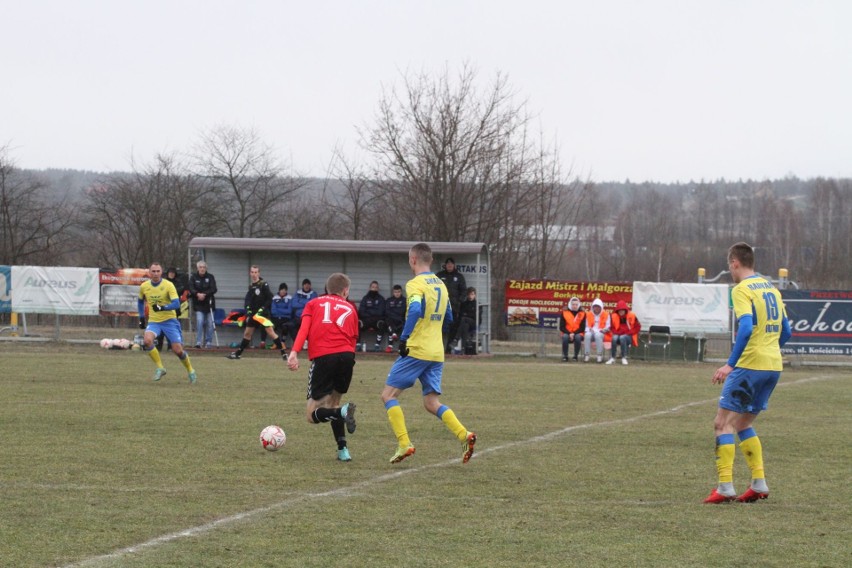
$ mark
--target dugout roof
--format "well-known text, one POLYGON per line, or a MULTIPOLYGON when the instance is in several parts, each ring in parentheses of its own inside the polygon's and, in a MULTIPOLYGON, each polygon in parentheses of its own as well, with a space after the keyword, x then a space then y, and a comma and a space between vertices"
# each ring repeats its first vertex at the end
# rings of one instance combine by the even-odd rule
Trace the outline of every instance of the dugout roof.
MULTIPOLYGON (((404 285, 412 276, 408 261, 407 252, 417 241, 376 241, 246 238, 196 237, 189 242, 187 269, 193 273, 196 261, 203 258, 217 281, 218 291, 216 298, 217 307, 227 309, 241 307, 249 283, 248 272, 251 265, 259 265, 262 276, 276 292, 280 282, 287 282, 289 294, 295 294, 304 278, 310 279, 315 290, 322 292, 326 278, 333 272, 345 272, 352 280, 350 299, 357 304, 367 291, 372 280, 378 280, 381 294, 389 298, 393 284, 404 285)), ((440 271, 446 257, 453 257, 468 286, 476 286, 478 303, 483 307, 490 303, 491 288, 490 275, 490 257, 487 245, 483 243, 429 242, 434 256, 433 270, 440 271)), ((485 308, 479 329, 487 339, 490 335, 490 310, 485 308)))

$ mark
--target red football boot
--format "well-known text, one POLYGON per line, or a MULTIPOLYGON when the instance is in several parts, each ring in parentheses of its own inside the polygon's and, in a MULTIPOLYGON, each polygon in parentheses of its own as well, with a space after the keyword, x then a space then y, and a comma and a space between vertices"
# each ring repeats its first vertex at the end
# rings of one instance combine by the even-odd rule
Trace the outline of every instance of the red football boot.
POLYGON ((735 501, 737 495, 728 495, 720 494, 715 487, 711 493, 702 503, 709 504, 718 504, 735 501))
POLYGON ((744 492, 744 493, 737 497, 737 502, 749 503, 768 498, 768 492, 764 493, 756 491, 750 487, 744 492))

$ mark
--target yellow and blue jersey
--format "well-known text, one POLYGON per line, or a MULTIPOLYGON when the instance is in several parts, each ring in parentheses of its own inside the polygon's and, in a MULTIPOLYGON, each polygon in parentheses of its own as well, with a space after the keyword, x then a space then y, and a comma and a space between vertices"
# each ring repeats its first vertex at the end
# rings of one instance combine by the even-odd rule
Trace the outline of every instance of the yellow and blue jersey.
POLYGON ((732 289, 733 307, 737 321, 745 315, 752 315, 752 332, 747 344, 736 363, 736 367, 754 370, 779 371, 783 370, 782 358, 779 342, 783 328, 783 321, 786 317, 785 308, 779 291, 767 280, 759 276, 755 276, 744 279, 732 289))
POLYGON ((421 316, 417 321, 407 341, 410 356, 422 360, 444 362, 444 352, 442 331, 449 304, 448 291, 442 280, 430 271, 416 276, 405 284, 408 310, 413 303, 420 303, 422 310, 421 316))
POLYGON ((179 298, 174 284, 163 278, 159 283, 155 285, 149 280, 142 283, 139 290, 139 299, 144 301, 148 304, 149 322, 156 323, 165 321, 176 318, 176 310, 166 310, 158 312, 153 310, 153 305, 166 305, 179 298))

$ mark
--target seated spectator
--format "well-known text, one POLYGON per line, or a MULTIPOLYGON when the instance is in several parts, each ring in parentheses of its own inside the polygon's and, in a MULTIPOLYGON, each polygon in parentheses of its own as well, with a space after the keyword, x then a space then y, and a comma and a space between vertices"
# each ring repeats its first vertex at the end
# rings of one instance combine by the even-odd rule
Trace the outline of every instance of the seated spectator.
POLYGON ((404 326, 406 311, 406 299, 403 293, 402 286, 398 284, 392 288, 392 296, 386 299, 385 311, 388 336, 388 344, 386 348, 386 352, 393 352, 393 344, 398 338, 404 326))
POLYGON ((477 310, 476 289, 473 287, 468 287, 466 297, 461 303, 459 309, 459 314, 460 320, 456 337, 461 343, 460 348, 466 354, 476 354, 476 342, 477 310))
POLYGON ((292 302, 293 298, 288 292, 288 288, 287 284, 282 282, 279 286, 277 295, 273 297, 271 307, 271 317, 274 329, 282 339, 282 343, 286 350, 286 343, 285 339, 290 333, 290 329, 292 321, 292 302))
POLYGON ((612 364, 615 360, 618 345, 621 346, 622 365, 627 365, 630 345, 638 346, 638 335, 641 329, 641 325, 634 312, 630 311, 626 302, 621 299, 617 304, 614 312, 611 316, 611 323, 610 327, 612 335, 611 352, 611 357, 605 364, 612 364))
POLYGON ((584 339, 584 362, 590 361, 591 342, 594 341, 596 345, 597 361, 599 363, 603 362, 603 354, 605 337, 609 333, 610 321, 609 313, 604 309, 604 304, 600 298, 596 298, 592 303, 591 311, 586 312, 586 325, 584 339))
POLYGON ((569 359, 569 347, 572 343, 574 347, 573 361, 577 361, 581 348, 585 331, 586 321, 586 315, 581 306, 580 300, 576 297, 572 297, 561 313, 559 328, 561 333, 562 345, 562 361, 566 363, 569 359))
POLYGON ((302 286, 293 297, 291 304, 292 308, 292 324, 290 327, 290 337, 294 341, 301 324, 301 319, 303 311, 308 302, 318 296, 317 292, 312 290, 312 284, 310 280, 306 278, 302 280, 302 286))
MULTIPOLYGON (((362 298, 358 309, 360 332, 371 329, 377 332, 374 348, 374 352, 379 352, 384 332, 387 328, 385 317, 386 301, 384 297, 379 293, 379 283, 375 280, 370 283, 370 287, 368 293, 362 298)), ((359 343, 365 344, 359 335, 359 343)))

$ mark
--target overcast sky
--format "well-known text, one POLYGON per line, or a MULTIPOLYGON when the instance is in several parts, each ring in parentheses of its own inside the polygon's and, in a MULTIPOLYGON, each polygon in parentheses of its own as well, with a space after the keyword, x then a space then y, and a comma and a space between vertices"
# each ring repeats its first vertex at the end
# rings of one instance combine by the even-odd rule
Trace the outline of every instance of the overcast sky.
POLYGON ((445 67, 456 71, 466 62, 476 68, 484 87, 500 71, 536 117, 536 127, 559 144, 563 163, 579 176, 597 181, 674 181, 828 176, 852 178, 852 0, 781 0, 553 0, 549 1, 463 0, 189 1, 177 0, 0 0, 0 144, 22 168, 68 168, 106 171, 130 169, 131 158, 149 163, 157 153, 187 150, 202 131, 220 125, 253 128, 303 175, 324 176, 336 144, 353 154, 357 151, 357 127, 372 123, 382 89, 399 84, 405 71, 440 74, 445 67))

